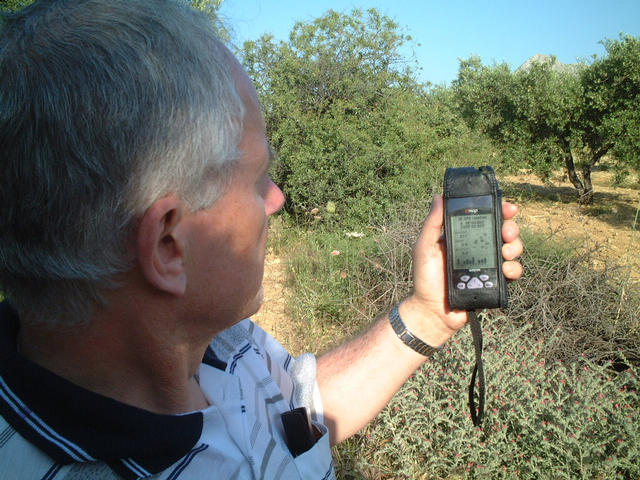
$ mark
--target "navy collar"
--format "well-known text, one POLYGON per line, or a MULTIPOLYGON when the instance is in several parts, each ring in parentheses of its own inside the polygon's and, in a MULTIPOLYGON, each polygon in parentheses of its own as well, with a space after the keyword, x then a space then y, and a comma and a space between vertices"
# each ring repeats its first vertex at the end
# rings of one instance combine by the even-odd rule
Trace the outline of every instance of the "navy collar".
POLYGON ((18 314, 5 302, 0 303, 0 414, 25 438, 57 462, 63 464, 92 461, 104 461, 124 479, 146 477, 164 470, 184 456, 194 447, 201 434, 204 417, 199 412, 178 416, 157 414, 125 404, 82 388, 58 376, 21 356, 16 349, 16 340, 19 328, 18 314))

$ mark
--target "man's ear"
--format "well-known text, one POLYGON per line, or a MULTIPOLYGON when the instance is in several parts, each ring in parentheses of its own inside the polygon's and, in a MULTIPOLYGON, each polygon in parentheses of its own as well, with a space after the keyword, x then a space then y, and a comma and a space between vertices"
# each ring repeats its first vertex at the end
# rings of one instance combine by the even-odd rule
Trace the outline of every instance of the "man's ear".
POLYGON ((145 213, 140 221, 136 239, 137 258, 142 274, 149 284, 159 290, 179 296, 185 293, 187 281, 187 276, 184 267, 184 254, 185 250, 184 239, 180 230, 184 205, 175 195, 169 195, 154 202, 145 213))

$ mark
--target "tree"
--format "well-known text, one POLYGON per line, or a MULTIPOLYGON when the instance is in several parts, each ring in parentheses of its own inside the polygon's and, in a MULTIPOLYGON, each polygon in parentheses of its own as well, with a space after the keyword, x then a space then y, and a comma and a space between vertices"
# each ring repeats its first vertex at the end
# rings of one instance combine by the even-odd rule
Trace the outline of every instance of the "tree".
POLYGON ((484 66, 477 56, 461 62, 458 76, 452 85, 457 97, 461 115, 471 127, 479 129, 504 149, 505 155, 516 165, 525 165, 544 178, 561 165, 565 167, 569 178, 576 190, 579 203, 588 204, 593 199, 592 168, 609 153, 620 177, 631 169, 640 170, 637 150, 640 138, 639 114, 640 96, 640 41, 627 35, 616 41, 603 41, 608 54, 601 58, 594 57, 593 63, 569 72, 559 71, 553 58, 549 61, 534 63, 526 69, 511 73, 507 65, 484 66))
POLYGON ((508 65, 504 63, 491 66, 493 67, 484 66, 479 56, 473 56, 466 60, 461 60, 457 79, 452 82, 452 88, 456 95, 461 115, 471 128, 479 130, 486 134, 493 140, 501 144, 507 142, 510 136, 508 129, 509 123, 515 120, 516 111, 513 97, 514 81, 508 65))
POLYGON ((606 50, 606 55, 600 58, 596 57, 588 69, 582 75, 581 82, 584 93, 584 101, 579 119, 579 126, 584 147, 590 156, 587 168, 594 165, 607 154, 611 152, 619 179, 631 170, 640 171, 640 157, 638 153, 640 146, 640 39, 627 35, 620 35, 618 40, 607 39, 602 42, 606 50))
POLYGON ((372 9, 366 12, 355 10, 347 14, 330 11, 308 24, 296 23, 287 42, 274 42, 273 37, 266 35, 254 42, 246 42, 241 55, 246 69, 256 84, 263 106, 269 139, 280 157, 272 176, 285 189, 288 211, 299 216, 333 202, 342 218, 367 221, 406 196, 408 191, 426 188, 411 171, 429 155, 424 150, 429 133, 424 125, 426 95, 412 77, 412 71, 399 53, 399 49, 409 38, 401 33, 393 21, 372 9))
POLYGON ((520 161, 525 158, 527 163, 542 177, 546 179, 557 167, 564 166, 570 180, 576 189, 580 201, 591 200, 586 196, 590 190, 590 176, 583 182, 577 172, 576 148, 579 143, 579 136, 575 129, 577 117, 581 107, 582 95, 578 74, 554 70, 555 60, 551 62, 534 64, 527 71, 515 71, 513 97, 516 107, 517 116, 511 128, 517 137, 510 140, 521 149, 520 161))
POLYGON ((461 62, 458 76, 452 85, 457 97, 461 115, 471 128, 479 129, 503 149, 508 162, 516 166, 526 165, 541 177, 546 178, 564 162, 568 171, 574 172, 572 148, 574 143, 573 120, 579 99, 578 81, 573 75, 554 71, 554 62, 533 63, 529 68, 512 73, 505 63, 485 67, 477 56, 461 62))

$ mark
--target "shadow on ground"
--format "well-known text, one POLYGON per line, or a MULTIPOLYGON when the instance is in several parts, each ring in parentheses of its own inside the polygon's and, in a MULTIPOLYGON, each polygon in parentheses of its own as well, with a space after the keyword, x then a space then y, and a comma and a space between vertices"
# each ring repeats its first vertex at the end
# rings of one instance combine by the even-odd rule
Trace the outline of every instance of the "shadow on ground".
POLYGON ((526 201, 543 202, 557 202, 575 206, 575 213, 599 218, 597 219, 618 228, 632 229, 637 215, 639 206, 638 202, 639 192, 634 203, 631 197, 614 192, 598 191, 596 185, 593 202, 585 206, 577 204, 577 194, 575 189, 568 186, 542 185, 526 182, 512 182, 506 181, 502 183, 503 194, 506 199, 514 199, 518 202, 526 201))

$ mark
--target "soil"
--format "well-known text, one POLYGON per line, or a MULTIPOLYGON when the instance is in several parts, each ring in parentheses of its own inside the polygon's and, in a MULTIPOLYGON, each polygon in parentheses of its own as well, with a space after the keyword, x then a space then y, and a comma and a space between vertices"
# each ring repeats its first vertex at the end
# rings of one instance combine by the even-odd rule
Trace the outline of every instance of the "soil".
POLYGON ((287 347, 290 342, 286 341, 291 333, 286 310, 285 285, 286 279, 286 264, 272 252, 268 250, 265 262, 265 269, 263 281, 264 300, 261 309, 251 318, 260 326, 287 347))
POLYGON ((640 247, 640 219, 638 213, 640 206, 640 189, 613 187, 613 173, 605 171, 593 171, 592 178, 595 193, 593 203, 587 206, 577 205, 575 189, 561 173, 552 179, 552 183, 545 185, 535 176, 525 174, 502 179, 503 188, 507 193, 506 198, 518 204, 519 208, 518 223, 533 232, 545 234, 552 240, 570 243, 574 248, 594 250, 593 259, 593 268, 602 268, 606 266, 623 266, 622 274, 627 275, 633 283, 640 284, 640 255, 638 251, 640 247))
MULTIPOLYGON (((593 268, 602 268, 606 265, 625 265, 623 273, 628 276, 633 285, 640 286, 640 232, 640 219, 637 214, 640 207, 640 189, 612 187, 612 173, 605 171, 593 171, 592 176, 595 191, 594 202, 588 206, 577 205, 575 189, 560 173, 545 185, 536 177, 527 173, 500 179, 506 198, 519 206, 518 223, 531 231, 548 235, 550 239, 569 243, 575 248, 595 249, 593 256, 593 268)), ((288 325, 285 294, 286 260, 268 252, 265 266, 264 287, 264 303, 260 311, 253 317, 256 322, 286 345, 294 343, 290 337, 292 333, 288 325)))

